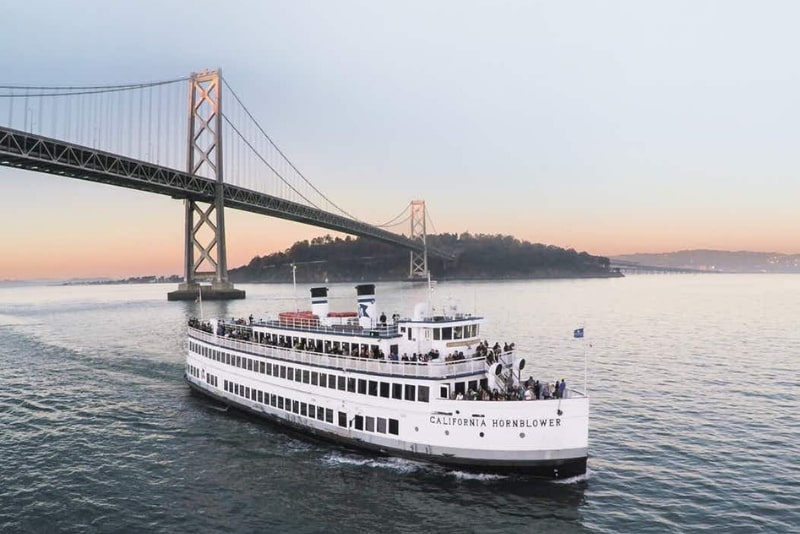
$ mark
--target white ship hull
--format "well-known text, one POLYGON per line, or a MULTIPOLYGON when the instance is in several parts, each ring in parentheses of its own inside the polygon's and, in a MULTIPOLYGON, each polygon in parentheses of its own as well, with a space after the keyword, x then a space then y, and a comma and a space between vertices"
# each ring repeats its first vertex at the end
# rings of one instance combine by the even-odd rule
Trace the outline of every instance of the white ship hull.
POLYGON ((394 456, 483 471, 519 473, 552 478, 567 478, 585 473, 588 454, 589 399, 579 392, 570 390, 561 399, 500 401, 451 399, 453 385, 470 384, 487 376, 485 361, 468 360, 463 362, 428 364, 353 359, 230 339, 190 328, 187 356, 186 379, 194 390, 238 409, 300 432, 347 446, 394 456))

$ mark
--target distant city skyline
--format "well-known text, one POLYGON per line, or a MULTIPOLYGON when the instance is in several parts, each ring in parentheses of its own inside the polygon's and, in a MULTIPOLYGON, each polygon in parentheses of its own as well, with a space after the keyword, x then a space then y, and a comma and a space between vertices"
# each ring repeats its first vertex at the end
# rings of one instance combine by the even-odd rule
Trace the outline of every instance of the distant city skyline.
MULTIPOLYGON (((264 2, 143 2, 123 4, 83 0, 72 2, 13 3, 4 9, 2 84, 98 84, 167 79, 217 65, 267 131, 316 186, 353 215, 372 224, 387 221, 412 199, 425 199, 434 223, 429 232, 501 234, 606 256, 698 249, 799 253, 798 172, 800 70, 793 57, 800 44, 795 27, 800 7, 793 2, 571 2, 264 2)), ((4 230, 0 279, 139 276, 182 274, 184 209, 180 200, 0 166, 0 224, 4 230)), ((226 210, 229 268, 329 232, 324 229, 226 210)))

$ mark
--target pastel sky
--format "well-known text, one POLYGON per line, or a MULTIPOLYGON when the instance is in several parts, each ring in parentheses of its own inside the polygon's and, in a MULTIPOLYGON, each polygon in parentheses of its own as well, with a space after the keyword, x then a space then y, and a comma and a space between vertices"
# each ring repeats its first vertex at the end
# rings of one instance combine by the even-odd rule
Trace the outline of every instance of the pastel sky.
MULTIPOLYGON (((120 2, 73 0, 66 2, 7 2, 0 21, 0 70, 3 84, 101 84, 176 78, 204 68, 222 67, 226 78, 276 142, 321 191, 362 220, 379 223, 390 219, 412 199, 426 199, 436 232, 509 233, 519 238, 606 255, 702 248, 800 253, 800 160, 800 31, 800 3, 785 1, 411 1, 150 1, 120 2)), ((183 205, 166 197, 0 167, 0 223, 3 229, 0 278, 124 276, 182 273, 183 205)), ((328 232, 308 226, 227 210, 229 266, 328 232)))

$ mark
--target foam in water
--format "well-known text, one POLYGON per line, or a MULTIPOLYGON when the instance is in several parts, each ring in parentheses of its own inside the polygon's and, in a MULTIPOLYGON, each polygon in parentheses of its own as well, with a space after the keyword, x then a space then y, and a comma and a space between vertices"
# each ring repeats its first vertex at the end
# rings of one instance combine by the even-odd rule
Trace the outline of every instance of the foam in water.
POLYGON ((411 473, 424 468, 423 464, 400 458, 374 458, 346 456, 339 453, 332 453, 325 456, 322 460, 327 464, 333 466, 351 466, 368 467, 392 470, 401 473, 411 473))
POLYGON ((588 467, 586 473, 573 477, 562 479, 554 480, 555 483, 560 484, 575 484, 580 482, 587 481, 592 477, 593 473, 588 467))
POLYGON ((476 473, 460 471, 448 471, 446 474, 454 477, 460 480, 476 480, 480 481, 499 480, 504 479, 509 477, 505 475, 494 474, 488 473, 476 473))

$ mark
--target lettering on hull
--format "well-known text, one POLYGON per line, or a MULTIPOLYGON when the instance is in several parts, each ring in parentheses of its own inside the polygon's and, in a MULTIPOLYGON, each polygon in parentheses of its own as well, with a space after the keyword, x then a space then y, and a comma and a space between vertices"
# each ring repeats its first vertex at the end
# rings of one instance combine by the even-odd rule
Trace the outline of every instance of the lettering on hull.
POLYGON ((429 421, 432 425, 449 426, 473 427, 480 428, 490 426, 493 428, 534 428, 561 427, 561 419, 557 418, 521 419, 517 418, 513 419, 489 419, 488 423, 482 418, 456 417, 431 415, 429 421))

